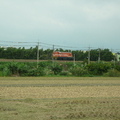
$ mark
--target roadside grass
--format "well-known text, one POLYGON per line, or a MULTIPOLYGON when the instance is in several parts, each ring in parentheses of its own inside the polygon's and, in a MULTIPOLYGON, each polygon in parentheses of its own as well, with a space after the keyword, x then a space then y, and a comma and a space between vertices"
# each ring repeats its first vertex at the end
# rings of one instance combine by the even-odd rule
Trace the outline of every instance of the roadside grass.
POLYGON ((80 77, 0 77, 0 120, 55 120, 120 120, 120 78, 100 77, 94 78, 86 77, 88 78, 80 77))

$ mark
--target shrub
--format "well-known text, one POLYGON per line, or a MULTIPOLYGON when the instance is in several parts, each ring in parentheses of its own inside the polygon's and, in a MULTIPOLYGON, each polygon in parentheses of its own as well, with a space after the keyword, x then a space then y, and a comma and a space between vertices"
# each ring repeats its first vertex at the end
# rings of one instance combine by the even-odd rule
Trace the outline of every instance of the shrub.
POLYGON ((109 63, 105 63, 102 62, 98 63, 91 63, 86 66, 87 68, 89 73, 95 75, 102 75, 104 73, 109 72, 107 71, 111 68, 111 64, 109 63))
POLYGON ((60 73, 60 75, 67 76, 69 73, 70 72, 64 71, 60 73))
POLYGON ((76 66, 74 67, 69 71, 73 74, 71 75, 80 76, 84 76, 88 74, 88 72, 86 68, 84 67, 76 66))
POLYGON ((5 76, 10 76, 11 75, 11 71, 7 68, 9 67, 5 67, 3 70, 2 75, 5 76))
POLYGON ((41 67, 45 68, 47 65, 48 64, 44 61, 45 62, 40 62, 39 61, 38 66, 41 67))
POLYGON ((17 72, 19 75, 23 75, 28 72, 29 68, 29 66, 24 63, 18 63, 17 66, 17 72))
POLYGON ((44 62, 39 62, 38 65, 39 67, 43 67, 44 68, 52 65, 52 62, 50 61, 42 61, 44 62))
POLYGON ((5 65, 4 65, 0 64, 0 71, 4 71, 2 70, 7 66, 5 65))
POLYGON ((62 71, 62 66, 58 65, 54 65, 56 66, 52 66, 51 69, 54 73, 56 75, 60 74, 62 71))
POLYGON ((9 62, 7 65, 7 67, 10 71, 12 75, 17 75, 15 74, 19 75, 22 75, 26 73, 27 73, 30 68, 26 63, 16 62, 9 62))
POLYGON ((115 68, 116 70, 120 72, 120 65, 116 65, 115 68))
POLYGON ((73 67, 73 62, 66 62, 65 64, 67 65, 67 69, 71 69, 69 68, 73 67))
POLYGON ((11 74, 17 74, 17 62, 9 62, 7 65, 8 68, 11 72, 11 74))
POLYGON ((27 74, 29 76, 44 76, 45 74, 44 69, 40 67, 36 69, 30 69, 27 74))
POLYGON ((106 74, 105 72, 104 76, 109 77, 120 77, 120 72, 115 69, 113 69, 109 70, 106 74))

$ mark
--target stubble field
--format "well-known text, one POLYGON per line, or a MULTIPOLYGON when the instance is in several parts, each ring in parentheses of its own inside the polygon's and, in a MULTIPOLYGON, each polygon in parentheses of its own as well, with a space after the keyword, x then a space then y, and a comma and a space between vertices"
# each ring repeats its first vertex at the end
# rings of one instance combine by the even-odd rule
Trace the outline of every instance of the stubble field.
POLYGON ((0 80, 0 112, 1 120, 14 120, 18 119, 27 120, 25 119, 32 120, 34 119, 39 120, 51 120, 49 119, 58 120, 97 120, 119 120, 120 118, 120 78, 112 78, 94 77, 96 78, 88 77, 1 77, 0 80))

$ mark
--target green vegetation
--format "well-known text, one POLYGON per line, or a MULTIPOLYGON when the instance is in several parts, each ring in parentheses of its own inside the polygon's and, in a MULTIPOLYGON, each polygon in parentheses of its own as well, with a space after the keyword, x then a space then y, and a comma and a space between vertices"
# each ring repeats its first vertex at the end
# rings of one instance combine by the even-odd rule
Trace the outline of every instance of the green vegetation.
MULTIPOLYGON (((9 59, 37 59, 37 55, 38 47, 36 46, 37 47, 33 48, 32 47, 28 49, 23 48, 25 47, 21 48, 17 48, 7 47, 7 49, 1 48, 0 49, 0 58, 9 59)), ((98 61, 98 58, 100 54, 100 59, 103 61, 109 61, 114 60, 114 56, 115 57, 109 49, 92 49, 90 52, 91 56, 90 54, 90 60, 93 61, 98 61)), ((71 51, 73 55, 75 54, 76 61, 83 61, 87 59, 88 55, 88 51, 76 50, 70 51, 72 50, 64 50, 60 48, 61 49, 56 49, 56 51, 64 52, 68 52, 71 51)), ((50 60, 53 58, 51 58, 53 50, 51 49, 45 49, 47 50, 40 49, 39 52, 39 59, 42 60, 50 60)))
POLYGON ((85 67, 81 66, 75 66, 71 68, 70 71, 72 74, 72 75, 77 76, 82 76, 89 75, 88 71, 85 67))
MULTIPOLYGON (((0 58, 13 59, 13 61, 11 62, 0 62, 0 76, 57 76, 85 76, 87 77, 92 76, 90 77, 97 76, 103 76, 101 75, 108 76, 112 76, 117 77, 119 76, 120 68, 120 64, 116 63, 115 62, 115 57, 109 49, 95 49, 90 51, 90 60, 88 63, 88 51, 75 50, 71 53, 76 56, 75 57, 76 63, 72 61, 61 62, 57 61, 56 60, 52 61, 52 54, 53 50, 49 49, 44 50, 42 49, 39 50, 39 52, 38 51, 38 47, 36 46, 37 47, 33 48, 32 47, 28 49, 22 48, 17 48, 7 47, 6 49, 2 48, 0 48, 0 58), (14 59, 20 60, 20 59, 24 60, 25 59, 29 60, 32 59, 31 61, 36 59, 38 60, 37 56, 37 52, 39 53, 39 61, 40 60, 46 60, 48 61, 36 62, 14 62, 14 59), (112 74, 109 72, 113 70, 115 70, 116 74, 115 72, 114 75, 110 75, 112 74), (93 61, 89 64, 87 64, 91 61, 93 61), (79 62, 79 61, 83 61, 84 62, 79 62), (100 59, 97 58, 101 57, 100 58, 100 59), (113 60, 114 58, 114 62, 113 60)), ((58 51, 64 52, 68 52, 71 50, 64 50, 60 48, 60 49, 55 50, 58 51)))
POLYGON ((112 64, 108 63, 101 62, 97 63, 92 63, 87 65, 86 67, 87 67, 90 74, 97 75, 102 75, 104 73, 108 72, 108 70, 112 68, 112 64))
POLYGON ((53 71, 55 75, 60 74, 62 71, 62 66, 57 64, 58 65, 52 66, 51 70, 53 71))
POLYGON ((64 76, 80 76, 80 77, 84 76, 88 77, 99 76, 118 77, 120 76, 120 65, 118 63, 114 64, 111 62, 92 62, 89 64, 84 63, 86 62, 76 62, 75 64, 72 62, 68 62, 50 61, 46 61, 38 62, 38 64, 35 62, 16 62, 12 61, 14 62, 0 62, 0 76, 57 76, 55 75, 64 76))
POLYGON ((120 77, 120 72, 115 69, 113 69, 109 70, 106 74, 105 72, 104 76, 115 77, 120 77))

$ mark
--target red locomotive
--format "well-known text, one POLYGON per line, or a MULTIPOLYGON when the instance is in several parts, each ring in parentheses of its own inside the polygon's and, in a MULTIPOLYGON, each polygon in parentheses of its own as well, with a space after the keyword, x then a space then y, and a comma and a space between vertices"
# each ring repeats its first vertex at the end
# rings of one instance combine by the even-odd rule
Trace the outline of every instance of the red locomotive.
POLYGON ((52 57, 53 59, 62 60, 73 60, 72 53, 70 52, 64 52, 55 51, 52 53, 52 57))

